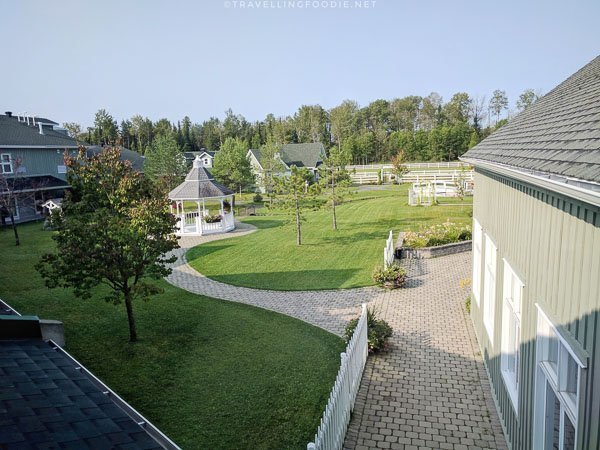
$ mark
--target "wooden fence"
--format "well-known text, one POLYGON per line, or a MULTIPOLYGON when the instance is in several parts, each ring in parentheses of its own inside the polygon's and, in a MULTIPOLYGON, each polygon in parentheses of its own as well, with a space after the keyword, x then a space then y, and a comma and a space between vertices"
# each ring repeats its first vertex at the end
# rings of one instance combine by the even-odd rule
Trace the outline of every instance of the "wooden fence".
POLYGON ((314 442, 307 444, 307 450, 337 450, 342 448, 350 418, 358 391, 368 353, 367 305, 363 303, 361 315, 353 335, 344 353, 341 353, 341 366, 319 426, 315 435, 314 442))

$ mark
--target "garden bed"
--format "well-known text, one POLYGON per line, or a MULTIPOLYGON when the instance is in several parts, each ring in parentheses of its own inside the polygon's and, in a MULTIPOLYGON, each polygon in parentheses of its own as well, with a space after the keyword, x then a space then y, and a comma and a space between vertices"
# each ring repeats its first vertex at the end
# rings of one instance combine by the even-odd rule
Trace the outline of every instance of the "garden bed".
POLYGON ((404 246, 404 233, 399 233, 399 234, 395 249, 396 258, 401 259, 426 259, 449 255, 463 252, 470 251, 472 247, 472 240, 468 240, 441 245, 419 248, 413 248, 404 246))

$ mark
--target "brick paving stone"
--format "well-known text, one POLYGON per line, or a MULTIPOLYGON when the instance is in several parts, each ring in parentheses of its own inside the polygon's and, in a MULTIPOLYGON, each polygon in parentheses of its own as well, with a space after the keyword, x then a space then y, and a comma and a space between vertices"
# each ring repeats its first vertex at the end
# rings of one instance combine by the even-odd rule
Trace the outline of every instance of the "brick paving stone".
POLYGON ((388 291, 373 287, 341 290, 285 292, 232 286, 209 279, 191 268, 185 260, 185 253, 189 248, 207 242, 251 233, 256 229, 248 224, 238 223, 235 231, 230 233, 180 239, 180 248, 174 252, 177 258, 168 282, 191 292, 215 298, 243 303, 289 315, 341 336, 348 321, 358 315, 362 302, 374 306, 394 330, 388 351, 368 358, 343 449, 399 448, 410 449, 426 448, 471 449, 507 449, 471 323, 463 307, 468 293, 460 288, 460 279, 470 278, 471 253, 467 252, 433 259, 401 261, 408 271, 409 279, 406 288, 388 291))

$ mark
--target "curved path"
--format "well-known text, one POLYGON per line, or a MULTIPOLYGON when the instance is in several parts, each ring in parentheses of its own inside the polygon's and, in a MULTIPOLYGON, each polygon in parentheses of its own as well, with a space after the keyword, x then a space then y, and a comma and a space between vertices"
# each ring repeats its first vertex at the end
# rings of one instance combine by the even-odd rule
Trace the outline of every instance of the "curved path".
POLYGON ((404 260, 410 278, 406 288, 390 291, 372 287, 367 288, 325 291, 274 291, 232 286, 209 279, 200 274, 185 261, 185 253, 189 248, 205 242, 251 233, 257 229, 248 224, 236 223, 237 229, 230 234, 182 238, 169 282, 191 292, 225 300, 240 302, 283 313, 341 335, 348 320, 359 315, 361 303, 367 302, 379 310, 379 316, 389 322, 394 330, 389 351, 368 359, 344 446, 348 449, 390 448, 395 449, 507 449, 491 395, 490 388, 470 320, 463 309, 468 292, 460 289, 460 279, 470 278, 471 254, 467 252, 428 260, 404 260))
POLYGON ((277 291, 249 288, 230 285, 210 279, 199 273, 188 264, 185 257, 186 250, 203 243, 243 235, 256 231, 256 227, 248 224, 236 222, 236 230, 226 234, 218 234, 194 237, 183 237, 179 240, 180 248, 173 253, 179 258, 172 266, 174 272, 166 279, 172 284, 194 293, 216 298, 248 304, 291 316, 320 327, 328 331, 341 336, 348 321, 360 314, 360 305, 376 297, 382 292, 378 289, 373 287, 353 289, 318 291, 277 291))

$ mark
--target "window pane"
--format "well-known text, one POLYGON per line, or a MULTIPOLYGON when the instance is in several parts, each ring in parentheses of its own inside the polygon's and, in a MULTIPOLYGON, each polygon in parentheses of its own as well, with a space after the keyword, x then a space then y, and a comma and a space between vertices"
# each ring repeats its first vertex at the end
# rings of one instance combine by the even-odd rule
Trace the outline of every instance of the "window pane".
POLYGON ((560 404, 556 395, 548 383, 546 383, 546 404, 544 450, 559 450, 560 424, 560 404))
POLYGON ((564 424, 563 447, 564 450, 575 450, 575 429, 568 416, 565 413, 564 418, 564 424))
POLYGON ((567 373, 566 392, 576 394, 577 390, 577 384, 578 366, 573 357, 569 355, 567 359, 567 373))

